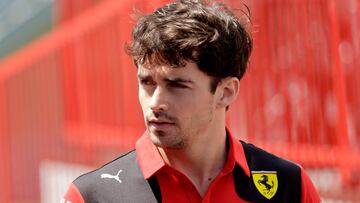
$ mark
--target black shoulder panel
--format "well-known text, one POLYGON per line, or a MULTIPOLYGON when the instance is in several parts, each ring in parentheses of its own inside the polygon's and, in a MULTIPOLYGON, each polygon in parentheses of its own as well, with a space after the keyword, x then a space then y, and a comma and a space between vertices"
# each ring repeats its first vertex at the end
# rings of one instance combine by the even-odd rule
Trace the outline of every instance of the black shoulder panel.
MULTIPOLYGON (((155 203, 157 202, 153 190, 150 186, 149 182, 144 179, 138 165, 136 158, 136 153, 134 149, 100 168, 79 177, 73 182, 77 187, 86 203, 131 203, 144 202, 155 203)), ((151 181, 151 185, 157 185, 157 181, 152 179, 151 181)))
POLYGON ((239 166, 236 166, 234 170, 234 182, 236 191, 239 196, 243 199, 250 202, 265 203, 301 203, 301 170, 299 166, 291 162, 284 159, 278 157, 252 145, 241 141, 241 143, 244 149, 246 158, 249 168, 251 172, 270 171, 275 171, 277 176, 278 184, 278 188, 274 196, 269 199, 265 198, 257 189, 254 183, 252 173, 250 179, 239 166))

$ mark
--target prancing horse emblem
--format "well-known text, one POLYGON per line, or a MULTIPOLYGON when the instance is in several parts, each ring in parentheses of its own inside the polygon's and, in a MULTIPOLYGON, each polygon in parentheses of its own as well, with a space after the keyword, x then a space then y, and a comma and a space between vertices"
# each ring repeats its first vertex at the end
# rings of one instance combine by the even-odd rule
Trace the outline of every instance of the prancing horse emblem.
POLYGON ((269 182, 269 179, 267 175, 262 175, 261 178, 263 179, 259 180, 258 179, 258 183, 263 185, 265 186, 267 191, 269 192, 271 188, 272 189, 274 186, 274 181, 271 181, 272 184, 271 185, 267 182, 269 182))
POLYGON ((120 183, 122 183, 122 180, 120 180, 119 176, 122 171, 122 169, 120 169, 116 175, 107 174, 105 173, 101 174, 101 178, 105 178, 114 179, 120 183))
POLYGON ((253 181, 257 189, 262 195, 268 199, 270 199, 276 194, 278 187, 277 171, 252 171, 252 173, 253 181))

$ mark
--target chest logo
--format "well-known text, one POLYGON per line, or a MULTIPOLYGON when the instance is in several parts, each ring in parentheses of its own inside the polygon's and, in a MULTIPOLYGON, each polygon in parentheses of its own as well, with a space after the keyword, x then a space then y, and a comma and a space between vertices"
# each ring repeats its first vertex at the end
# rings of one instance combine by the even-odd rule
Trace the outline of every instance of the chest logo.
POLYGON ((278 187, 278 182, 277 175, 276 171, 251 171, 252 175, 253 181, 257 189, 262 195, 268 199, 270 199, 276 194, 278 187))
POLYGON ((120 183, 122 183, 122 181, 119 177, 119 176, 122 171, 121 168, 116 175, 107 174, 105 173, 101 174, 101 178, 105 178, 114 179, 120 183))

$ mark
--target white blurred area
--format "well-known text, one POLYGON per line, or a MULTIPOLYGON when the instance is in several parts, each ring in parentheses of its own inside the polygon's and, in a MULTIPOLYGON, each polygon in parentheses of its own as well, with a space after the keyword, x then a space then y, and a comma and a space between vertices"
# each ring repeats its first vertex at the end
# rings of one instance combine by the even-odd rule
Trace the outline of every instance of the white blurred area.
POLYGON ((80 175, 91 170, 89 167, 77 164, 72 164, 60 162, 50 161, 43 161, 40 166, 39 172, 40 182, 41 199, 41 203, 59 202, 62 198, 72 181, 80 175))

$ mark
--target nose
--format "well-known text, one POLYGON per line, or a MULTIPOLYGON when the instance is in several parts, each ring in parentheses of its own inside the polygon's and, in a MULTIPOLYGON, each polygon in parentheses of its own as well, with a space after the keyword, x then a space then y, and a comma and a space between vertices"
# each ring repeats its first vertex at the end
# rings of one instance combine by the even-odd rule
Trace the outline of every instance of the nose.
POLYGON ((150 107, 151 110, 155 112, 162 111, 167 111, 168 109, 168 104, 167 102, 165 90, 164 91, 161 87, 157 87, 154 92, 151 98, 150 107))

